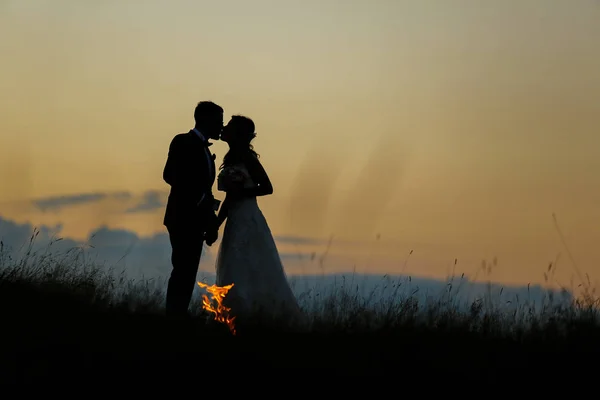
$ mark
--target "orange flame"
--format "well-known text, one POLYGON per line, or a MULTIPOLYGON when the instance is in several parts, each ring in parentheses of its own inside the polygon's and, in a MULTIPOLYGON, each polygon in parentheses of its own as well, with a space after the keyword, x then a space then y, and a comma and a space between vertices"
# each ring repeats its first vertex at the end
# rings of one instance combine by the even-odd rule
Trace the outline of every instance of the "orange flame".
POLYGON ((224 306, 222 303, 229 290, 235 285, 233 284, 221 287, 215 285, 209 286, 201 282, 196 282, 200 287, 205 289, 211 296, 213 301, 209 300, 208 295, 202 295, 203 303, 203 309, 213 313, 214 315, 214 320, 226 324, 234 336, 236 333, 234 321, 235 321, 235 317, 231 317, 229 314, 231 310, 230 308, 224 306))

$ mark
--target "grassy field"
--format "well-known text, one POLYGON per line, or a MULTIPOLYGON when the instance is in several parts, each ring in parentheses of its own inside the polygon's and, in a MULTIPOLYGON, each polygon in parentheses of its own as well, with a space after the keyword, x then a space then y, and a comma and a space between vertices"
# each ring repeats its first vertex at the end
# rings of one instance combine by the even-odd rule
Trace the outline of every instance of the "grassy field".
POLYGON ((548 301, 543 308, 534 310, 524 305, 506 312, 487 301, 476 301, 463 312, 442 300, 424 305, 407 296, 383 303, 367 304, 358 296, 335 292, 319 297, 307 311, 310 321, 303 331, 270 326, 240 327, 236 336, 206 313, 197 301, 192 305, 193 317, 188 320, 171 320, 163 315, 163 291, 147 282, 130 281, 102 266, 88 264, 76 249, 62 254, 26 252, 19 260, 12 259, 7 251, 0 249, 0 305, 3 345, 0 378, 1 383, 32 383, 73 381, 104 385, 143 380, 189 384, 205 380, 233 379, 235 375, 262 376, 266 373, 297 378, 322 379, 349 376, 372 377, 393 376, 408 379, 440 379, 497 382, 529 381, 532 375, 555 373, 565 380, 594 372, 584 365, 596 363, 600 348, 597 299, 589 293, 567 303, 548 301))

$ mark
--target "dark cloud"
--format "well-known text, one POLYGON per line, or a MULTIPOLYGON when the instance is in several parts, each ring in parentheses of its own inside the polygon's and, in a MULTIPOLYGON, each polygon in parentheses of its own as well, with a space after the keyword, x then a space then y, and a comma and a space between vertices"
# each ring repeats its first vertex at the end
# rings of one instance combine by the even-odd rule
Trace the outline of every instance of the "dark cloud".
MULTIPOLYGON (((428 278, 417 278, 398 275, 352 274, 329 274, 325 275, 307 275, 290 277, 291 282, 299 296, 307 305, 314 304, 314 300, 335 293, 345 293, 352 298, 372 304, 384 304, 388 301, 411 298, 418 301, 420 306, 435 304, 442 307, 446 306, 453 309, 465 312, 469 310, 474 301, 479 300, 500 310, 511 311, 528 309, 529 305, 535 305, 538 311, 544 309, 540 305, 548 301, 549 290, 538 285, 524 286, 511 286, 469 281, 466 277, 461 279, 443 280, 428 278)), ((554 292, 554 305, 570 301, 572 297, 569 292, 558 293, 554 292)))
MULTIPOLYGON (((328 274, 306 275, 317 272, 319 253, 282 251, 281 256, 295 291, 304 301, 309 302, 335 291, 345 291, 354 298, 375 301, 384 301, 394 296, 412 296, 423 304, 445 298, 460 307, 466 307, 475 299, 482 299, 507 307, 522 306, 527 303, 538 304, 545 299, 548 292, 540 286, 511 286, 470 281, 465 278, 454 281, 419 278, 410 278, 406 276, 383 276, 379 274, 328 274)), ((149 237, 141 237, 131 231, 101 227, 92 232, 86 242, 60 237, 61 226, 34 226, 30 224, 19 224, 0 217, 0 239, 4 250, 17 259, 28 251, 61 253, 76 248, 84 249, 87 262, 112 267, 118 272, 124 272, 128 278, 152 280, 165 283, 171 269, 171 249, 167 233, 158 233, 149 237)), ((210 248, 205 246, 197 279, 214 284, 214 263, 219 241, 210 248)), ((285 236, 278 238, 278 243, 321 243, 309 238, 285 236)), ((564 299, 570 299, 570 293, 565 293, 564 299)))
POLYGON ((66 238, 61 238, 59 234, 62 228, 62 225, 51 227, 44 225, 36 227, 28 223, 20 224, 0 217, 0 237, 4 250, 10 252, 13 257, 17 257, 29 251, 35 252, 51 246, 53 251, 65 251, 80 245, 80 243, 74 240, 66 238))
MULTIPOLYGON (((6 248, 11 250, 15 258, 23 255, 27 249, 33 249, 44 252, 52 242, 52 252, 62 252, 77 248, 84 249, 88 261, 113 268, 118 271, 123 271, 130 277, 136 279, 140 278, 165 279, 169 275, 171 268, 171 250, 169 238, 166 232, 158 233, 148 237, 141 237, 134 232, 122 229, 112 229, 105 226, 101 226, 92 231, 85 241, 80 241, 61 237, 61 226, 34 226, 28 223, 20 224, 0 217, 0 238, 6 248), (34 232, 38 232, 32 245, 32 236, 34 232)), ((214 272, 214 265, 220 240, 211 247, 205 246, 200 265, 200 271, 214 272)), ((311 255, 303 252, 281 252, 283 261, 292 263, 309 259, 311 255)), ((302 237, 284 236, 276 238, 277 243, 300 243, 304 244, 319 243, 318 240, 302 237)))
POLYGON ((164 191, 150 190, 139 195, 135 195, 129 192, 124 191, 118 192, 106 192, 84 193, 49 197, 32 200, 33 206, 43 212, 55 212, 73 206, 96 203, 109 199, 122 201, 125 208, 124 212, 130 214, 151 211, 162 208, 166 205, 166 201, 168 193, 164 191), (139 199, 136 204, 130 205, 133 202, 139 199))
MULTIPOLYGON (((92 232, 84 242, 60 236, 61 227, 35 226, 28 224, 18 224, 14 222, 0 217, 0 236, 5 252, 9 253, 13 259, 20 259, 28 253, 44 254, 49 253, 56 255, 78 248, 84 252, 87 262, 113 268, 119 273, 123 272, 127 277, 135 279, 142 278, 160 278, 168 275, 170 271, 170 262, 171 250, 167 233, 161 233, 148 237, 141 237, 130 231, 101 227, 92 232)), ((203 263, 209 263, 214 259, 208 250, 203 255, 203 263)))
POLYGON ((114 193, 82 193, 78 194, 49 197, 37 199, 32 201, 34 206, 43 212, 52 211, 57 211, 66 207, 97 202, 109 198, 127 200, 131 198, 131 194, 127 192, 116 192, 114 193))
MULTIPOLYGON (((93 246, 95 261, 104 262, 118 269, 127 271, 128 275, 134 278, 164 278, 170 273, 171 265, 171 251, 168 233, 160 233, 147 237, 140 237, 131 231, 101 227, 90 234, 88 241, 89 245, 93 246)), ((204 249, 202 264, 209 262, 214 258, 204 249)))
POLYGON ((125 213, 136 213, 155 210, 164 207, 166 204, 165 200, 166 196, 166 192, 156 191, 146 191, 142 197, 142 199, 139 203, 132 207, 127 209, 125 213))

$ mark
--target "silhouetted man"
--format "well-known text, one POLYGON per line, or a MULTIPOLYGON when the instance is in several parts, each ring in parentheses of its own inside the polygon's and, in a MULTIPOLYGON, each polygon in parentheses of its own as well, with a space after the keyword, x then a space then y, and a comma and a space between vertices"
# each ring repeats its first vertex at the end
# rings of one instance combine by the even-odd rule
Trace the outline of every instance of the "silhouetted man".
POLYGON ((168 284, 166 300, 166 310, 168 315, 186 315, 195 285, 204 240, 210 246, 216 241, 218 228, 216 213, 217 206, 211 190, 216 176, 214 157, 209 150, 209 139, 218 139, 223 128, 223 109, 213 102, 205 101, 197 104, 194 112, 195 128, 186 133, 177 134, 171 141, 167 159, 163 174, 163 180, 171 186, 164 219, 164 223, 169 233, 172 250, 172 270, 168 284))

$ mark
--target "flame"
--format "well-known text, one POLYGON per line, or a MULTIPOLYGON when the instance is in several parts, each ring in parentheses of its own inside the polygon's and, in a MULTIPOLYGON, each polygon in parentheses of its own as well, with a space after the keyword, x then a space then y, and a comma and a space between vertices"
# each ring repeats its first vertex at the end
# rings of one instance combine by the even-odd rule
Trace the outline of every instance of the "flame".
POLYGON ((214 285, 210 286, 201 282, 196 282, 200 287, 205 289, 212 296, 212 302, 207 295, 202 295, 203 303, 203 309, 204 309, 214 314, 214 320, 226 324, 233 335, 236 334, 235 326, 234 322, 236 318, 229 315, 231 308, 225 307, 222 303, 229 290, 235 285, 233 283, 222 287, 214 285))

